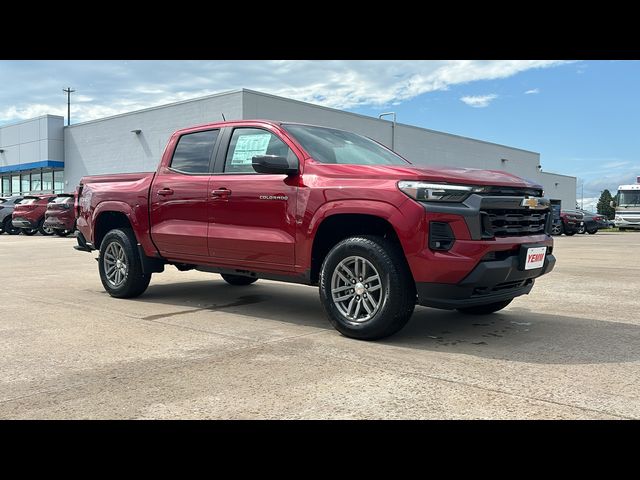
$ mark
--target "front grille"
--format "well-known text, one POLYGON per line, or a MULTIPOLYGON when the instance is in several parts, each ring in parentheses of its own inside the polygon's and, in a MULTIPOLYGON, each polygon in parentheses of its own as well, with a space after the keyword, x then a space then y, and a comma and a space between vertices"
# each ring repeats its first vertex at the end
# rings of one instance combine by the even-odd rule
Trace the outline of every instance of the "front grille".
POLYGON ((542 197, 542 191, 538 189, 530 188, 506 187, 502 187, 495 186, 487 188, 489 189, 483 193, 486 195, 495 196, 507 196, 538 197, 542 197))
POLYGON ((538 213, 533 213, 526 210, 508 210, 505 209, 501 210, 488 210, 484 212, 488 215, 491 231, 495 237, 499 237, 532 235, 544 233, 545 229, 545 224, 548 212, 538 213))

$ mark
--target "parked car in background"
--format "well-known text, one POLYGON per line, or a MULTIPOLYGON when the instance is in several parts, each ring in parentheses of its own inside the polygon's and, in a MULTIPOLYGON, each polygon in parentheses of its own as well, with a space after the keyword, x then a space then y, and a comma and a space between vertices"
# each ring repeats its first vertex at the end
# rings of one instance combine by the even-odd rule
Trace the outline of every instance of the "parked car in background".
POLYGON ((578 212, 582 213, 584 218, 584 224, 578 229, 578 233, 582 234, 586 233, 593 234, 597 233, 598 229, 603 228, 609 228, 608 220, 602 215, 584 210, 578 210, 578 212))
POLYGON ((19 204, 23 197, 21 196, 12 196, 10 197, 6 197, 0 198, 0 233, 6 233, 10 235, 16 235, 20 233, 20 230, 12 225, 12 214, 16 205, 19 204))
POLYGON ((561 222, 560 227, 560 231, 554 234, 559 235, 563 233, 568 236, 574 235, 578 232, 580 228, 584 226, 584 215, 580 212, 573 210, 562 210, 560 214, 561 222))
POLYGON ((43 228, 48 228, 53 230, 56 235, 64 237, 72 233, 75 229, 74 195, 75 194, 60 194, 50 202, 47 206, 43 228))
POLYGON ((48 195, 26 195, 19 204, 15 206, 12 216, 12 223, 14 227, 21 229, 21 233, 28 235, 33 235, 38 232, 44 235, 53 235, 54 232, 52 228, 44 227, 44 218, 48 203, 57 196, 49 193, 48 195))

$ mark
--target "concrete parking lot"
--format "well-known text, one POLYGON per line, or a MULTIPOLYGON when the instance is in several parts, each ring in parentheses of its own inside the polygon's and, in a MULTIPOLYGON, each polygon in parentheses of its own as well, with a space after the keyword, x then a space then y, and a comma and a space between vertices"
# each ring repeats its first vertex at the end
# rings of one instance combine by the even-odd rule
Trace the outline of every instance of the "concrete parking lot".
POLYGON ((0 419, 29 418, 215 418, 468 419, 543 419, 640 418, 640 233, 602 233, 556 238, 557 268, 538 281, 531 294, 517 299, 507 308, 494 316, 477 317, 419 307, 407 327, 395 336, 380 342, 360 342, 343 337, 328 324, 320 305, 316 288, 265 281, 246 287, 230 287, 218 275, 177 271, 173 266, 154 276, 147 293, 135 300, 112 299, 102 290, 94 255, 72 250, 75 239, 0 235, 0 419))

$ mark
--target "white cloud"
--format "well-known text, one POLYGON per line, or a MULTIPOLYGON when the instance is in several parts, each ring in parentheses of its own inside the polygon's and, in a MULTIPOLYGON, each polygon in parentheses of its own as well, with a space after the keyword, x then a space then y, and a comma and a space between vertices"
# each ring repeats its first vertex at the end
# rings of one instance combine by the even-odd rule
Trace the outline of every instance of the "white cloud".
POLYGON ((472 107, 477 108, 483 108, 488 106, 492 101, 499 96, 495 94, 487 94, 489 95, 467 96, 461 97, 460 100, 466 104, 472 107))
POLYGON ((57 113, 66 111, 66 97, 60 89, 69 85, 77 91, 72 96, 72 117, 76 122, 95 119, 105 114, 109 115, 235 89, 247 88, 337 108, 347 109, 362 106, 384 107, 406 101, 429 92, 446 90, 453 86, 477 81, 503 79, 531 69, 549 68, 568 63, 561 61, 503 61, 307 61, 286 60, 280 61, 0 61, 0 122, 29 118, 33 112, 57 113))
POLYGON ((539 88, 536 88, 525 91, 524 94, 530 95, 528 94, 538 94, 540 93, 540 89, 539 88))

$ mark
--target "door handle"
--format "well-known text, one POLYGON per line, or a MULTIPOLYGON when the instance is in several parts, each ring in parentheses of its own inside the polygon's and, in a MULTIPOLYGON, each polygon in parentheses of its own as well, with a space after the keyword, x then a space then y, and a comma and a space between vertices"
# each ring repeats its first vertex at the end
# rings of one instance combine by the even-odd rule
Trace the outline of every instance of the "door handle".
POLYGON ((232 192, 228 189, 223 187, 222 188, 213 190, 211 193, 213 198, 214 197, 226 197, 230 196, 232 192))
POLYGON ((159 190, 158 190, 157 194, 163 196, 171 195, 175 192, 170 188, 164 188, 159 190))

